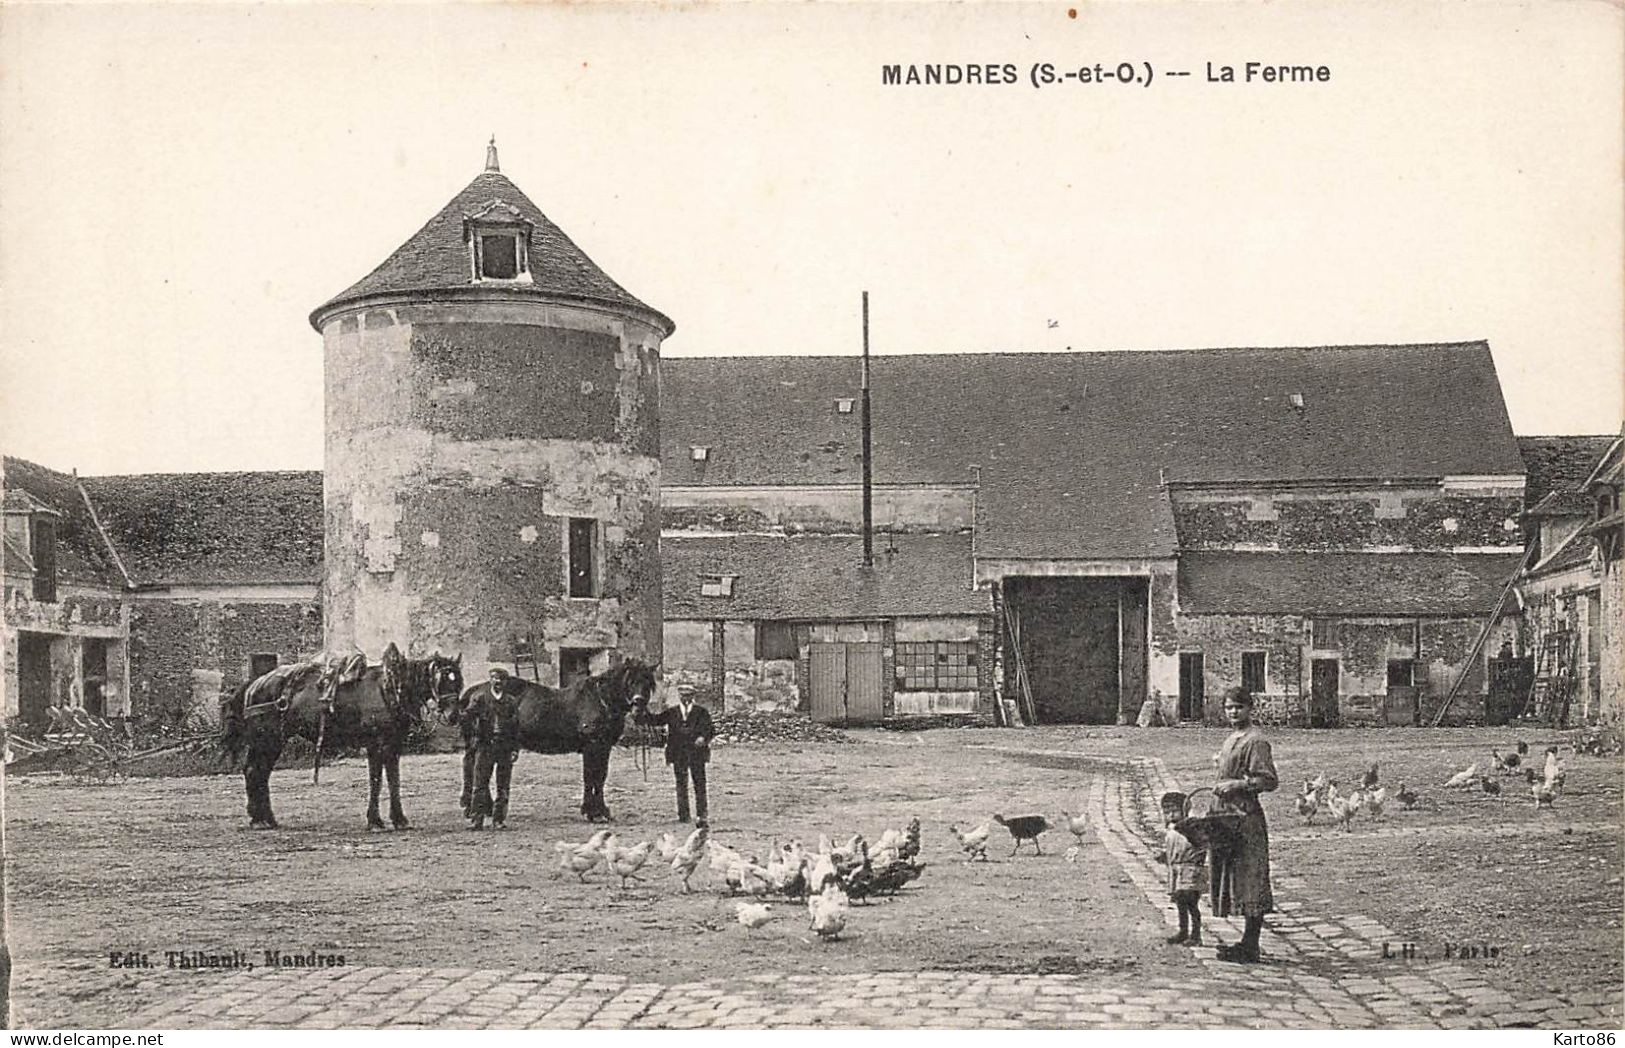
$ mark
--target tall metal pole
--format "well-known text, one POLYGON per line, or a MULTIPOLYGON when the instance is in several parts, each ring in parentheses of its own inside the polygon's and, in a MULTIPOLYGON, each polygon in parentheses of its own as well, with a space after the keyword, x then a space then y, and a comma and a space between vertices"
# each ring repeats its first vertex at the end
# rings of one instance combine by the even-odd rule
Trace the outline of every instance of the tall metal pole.
POLYGON ((862 566, 866 568, 873 566, 873 548, 871 436, 871 412, 869 358, 869 308, 868 293, 864 290, 862 297, 863 340, 862 345, 861 428, 863 543, 863 553, 862 566))

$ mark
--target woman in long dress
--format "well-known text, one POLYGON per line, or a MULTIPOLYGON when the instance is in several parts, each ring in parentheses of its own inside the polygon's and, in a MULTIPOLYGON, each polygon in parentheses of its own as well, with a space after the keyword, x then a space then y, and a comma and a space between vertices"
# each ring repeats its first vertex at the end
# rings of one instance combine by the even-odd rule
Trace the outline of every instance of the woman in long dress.
POLYGON ((1244 936, 1239 944, 1217 948, 1219 959, 1253 964, 1259 960, 1259 941, 1265 915, 1274 909, 1269 872, 1269 846, 1267 824, 1257 795, 1277 789, 1278 779, 1269 744, 1258 727, 1252 724, 1253 698, 1245 689, 1232 688, 1225 694, 1224 713, 1235 731, 1222 745, 1218 760, 1218 780, 1212 789, 1217 800, 1215 811, 1242 814, 1235 841, 1213 844, 1210 869, 1211 909, 1216 916, 1244 915, 1244 936))

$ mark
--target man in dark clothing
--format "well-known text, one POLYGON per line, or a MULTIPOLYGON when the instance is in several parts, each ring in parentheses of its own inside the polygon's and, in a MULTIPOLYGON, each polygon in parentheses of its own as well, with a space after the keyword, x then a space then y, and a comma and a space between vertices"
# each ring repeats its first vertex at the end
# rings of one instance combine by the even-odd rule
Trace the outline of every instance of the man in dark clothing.
POLYGON ((672 766, 675 777, 678 821, 686 824, 690 819, 688 784, 691 777, 694 790, 694 810, 699 826, 707 825, 706 767, 713 730, 712 718, 706 707, 695 702, 696 687, 689 684, 679 684, 677 688, 679 702, 656 713, 638 714, 638 723, 662 725, 666 730, 665 759, 672 766))

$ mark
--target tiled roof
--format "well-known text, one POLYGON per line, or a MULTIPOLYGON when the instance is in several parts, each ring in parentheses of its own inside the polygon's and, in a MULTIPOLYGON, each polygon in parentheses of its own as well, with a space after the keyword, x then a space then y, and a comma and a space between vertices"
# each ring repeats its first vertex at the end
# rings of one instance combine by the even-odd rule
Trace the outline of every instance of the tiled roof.
POLYGON ((319 329, 317 319, 335 305, 375 295, 409 292, 448 292, 474 287, 469 247, 464 237, 464 219, 480 213, 493 199, 513 207, 532 225, 528 249, 532 284, 484 285, 501 288, 505 294, 532 294, 588 300, 642 311, 669 333, 673 325, 669 319, 638 300, 606 274, 516 186, 499 172, 483 171, 426 224, 372 272, 313 312, 310 322, 319 329))
MULTIPOLYGON (((878 357, 872 361, 874 476, 877 483, 967 482, 981 466, 979 556, 1016 558, 1167 556, 1175 549, 1173 520, 1162 483, 1428 478, 1450 475, 1521 475, 1524 471, 1488 346, 1478 342, 1432 345, 1098 353, 934 354, 878 357), (1302 410, 1289 405, 1293 393, 1303 397, 1302 410)), ((666 358, 663 362, 662 444, 664 485, 840 484, 860 481, 860 414, 837 412, 836 399, 859 397, 860 362, 849 357, 666 358), (705 462, 692 461, 689 447, 711 448, 705 462)))
MULTIPOLYGON (((1518 442, 1527 470, 1525 505, 1533 512, 1562 512, 1571 508, 1568 494, 1577 491, 1617 437, 1613 435, 1580 435, 1576 436, 1519 436, 1518 442), (1548 501, 1548 497, 1558 493, 1559 499, 1548 501)), ((1589 508, 1589 498, 1579 502, 1582 507, 1589 508)))
POLYGON ((886 535, 874 537, 874 567, 866 574, 860 566, 862 543, 858 536, 663 536, 661 540, 665 616, 669 619, 860 619, 912 615, 983 614, 992 611, 988 592, 972 590, 970 535, 895 535, 889 544, 896 552, 888 556, 886 535), (735 575, 731 598, 701 596, 703 575, 735 575))
POLYGON ((1179 605, 1185 613, 1339 615, 1418 615, 1488 614, 1522 559, 1522 555, 1478 554, 1188 553, 1181 555, 1178 568, 1179 605))
POLYGON ((9 495, 5 507, 42 505, 60 515, 56 522, 56 564, 58 579, 63 582, 123 589, 125 581, 96 528, 73 476, 25 460, 7 456, 4 460, 4 486, 9 495))
POLYGON ((150 474, 83 478, 101 518, 128 571, 140 583, 185 584, 265 582, 314 582, 320 579, 323 547, 322 476, 319 472, 246 472, 234 473, 150 474))
POLYGON ((1536 578, 1587 565, 1592 562, 1592 556, 1597 547, 1597 540, 1590 530, 1584 527, 1569 537, 1556 551, 1528 571, 1526 578, 1536 578))

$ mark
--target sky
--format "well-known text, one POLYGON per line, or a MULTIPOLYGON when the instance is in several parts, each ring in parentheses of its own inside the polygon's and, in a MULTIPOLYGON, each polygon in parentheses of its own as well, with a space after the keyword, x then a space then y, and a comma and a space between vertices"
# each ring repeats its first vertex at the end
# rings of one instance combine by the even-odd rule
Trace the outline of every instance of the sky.
POLYGON ((496 134, 503 170, 612 277, 677 323, 664 356, 858 353, 860 291, 870 291, 874 353, 1148 349, 1488 340, 1517 433, 1615 432, 1621 428, 1625 321, 1621 8, 1607 3, 1349 4, 1073 3, 353 6, 0 5, 0 448, 56 468, 100 473, 321 468, 322 347, 307 314, 376 266, 482 169, 487 137, 496 134), (885 64, 1011 64, 1015 84, 884 85, 885 64), (1065 69, 1150 63, 1151 83, 1030 83, 1034 62, 1065 69), (1324 83, 1245 83, 1245 62, 1328 67, 1324 83), (1208 82, 1208 65, 1236 67, 1238 83, 1208 82))

